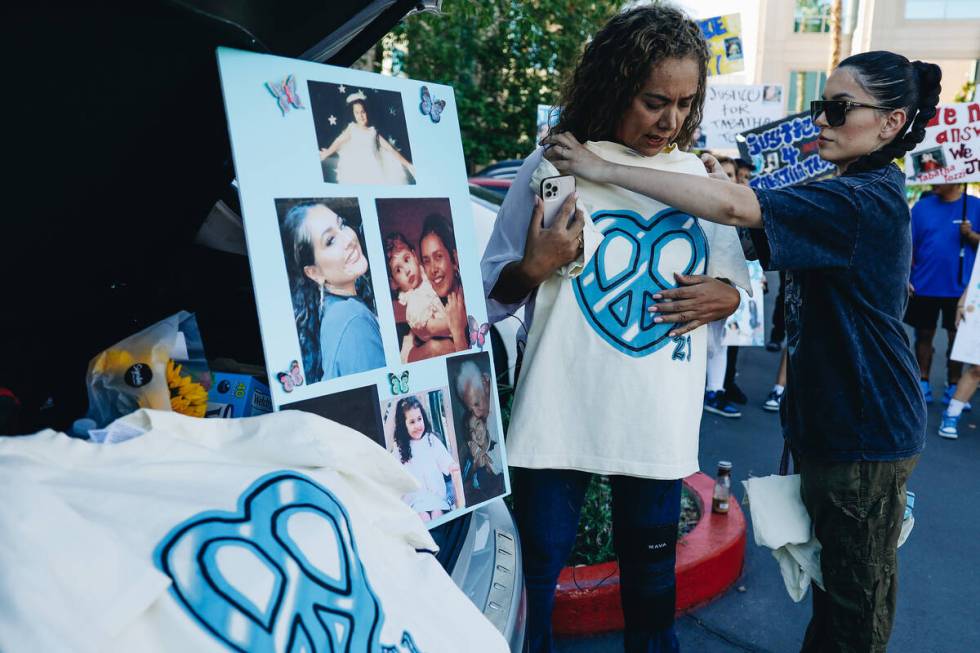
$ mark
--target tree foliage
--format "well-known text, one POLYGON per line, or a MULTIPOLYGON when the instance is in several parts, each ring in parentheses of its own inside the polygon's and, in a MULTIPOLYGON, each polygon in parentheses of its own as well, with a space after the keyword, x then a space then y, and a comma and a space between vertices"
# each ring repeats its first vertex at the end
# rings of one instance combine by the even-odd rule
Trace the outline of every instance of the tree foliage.
POLYGON ((454 89, 463 139, 464 153, 469 170, 497 160, 521 158, 533 149, 537 104, 556 105, 561 84, 574 67, 586 42, 623 4, 617 0, 445 0, 442 14, 420 14, 409 17, 386 37, 373 57, 375 69, 379 69, 386 58, 392 62, 392 73, 449 85, 454 89))

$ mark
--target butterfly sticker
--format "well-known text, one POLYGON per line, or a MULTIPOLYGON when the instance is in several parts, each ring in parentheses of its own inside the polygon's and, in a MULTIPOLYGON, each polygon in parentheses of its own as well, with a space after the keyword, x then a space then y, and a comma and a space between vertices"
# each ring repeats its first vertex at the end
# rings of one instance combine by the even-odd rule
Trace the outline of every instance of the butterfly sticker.
POLYGON ((282 386, 284 391, 288 393, 292 392, 294 388, 303 385, 304 381, 302 372, 298 361, 293 360, 290 365, 288 372, 279 372, 276 377, 282 386))
POLYGON ((477 345, 482 352, 486 342, 486 336, 490 328, 489 324, 485 323, 481 325, 474 316, 468 316, 468 322, 469 338, 471 345, 477 345))
POLYGON ((422 86, 420 92, 421 101, 419 106, 420 112, 424 115, 428 115, 433 123, 439 123, 441 119, 441 114, 446 105, 446 100, 434 100, 430 94, 427 86, 422 86))
POLYGON ((295 76, 290 73, 281 83, 275 82, 266 82, 264 85, 267 89, 277 100, 279 108, 284 117, 291 108, 298 109, 305 109, 297 90, 295 76))
POLYGON ((393 395, 404 394, 409 393, 409 371, 405 369, 400 376, 393 373, 388 373, 388 379, 390 386, 393 395))

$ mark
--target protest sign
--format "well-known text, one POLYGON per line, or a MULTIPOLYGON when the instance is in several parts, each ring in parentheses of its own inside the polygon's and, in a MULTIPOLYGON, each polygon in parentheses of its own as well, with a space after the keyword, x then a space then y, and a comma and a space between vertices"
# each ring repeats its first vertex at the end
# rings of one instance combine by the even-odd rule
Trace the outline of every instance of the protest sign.
POLYGON ((711 56, 708 67, 708 76, 744 71, 743 49, 741 37, 740 14, 731 14, 698 21, 701 31, 708 43, 711 56))
POLYGON ((808 112, 788 116, 784 119, 741 133, 737 138, 740 156, 754 164, 755 172, 750 184, 753 188, 772 189, 821 177, 833 171, 834 165, 820 158, 816 140, 820 130, 813 124, 808 112))
POLYGON ((765 275, 761 265, 758 261, 747 261, 752 292, 751 298, 742 288, 737 288, 741 298, 740 303, 735 312, 726 319, 722 344, 729 346, 761 346, 765 345, 764 310, 764 295, 763 284, 765 275))
POLYGON ((707 86, 703 117, 700 128, 700 138, 696 137, 694 147, 716 149, 733 149, 737 148, 736 135, 779 119, 783 117, 782 87, 778 85, 726 85, 718 84, 707 86))
POLYGON ((548 105, 538 105, 536 116, 536 134, 535 143, 540 142, 557 123, 561 108, 548 105))
POLYGON ((936 116, 926 125, 926 137, 913 151, 906 155, 905 162, 907 184, 938 184, 976 182, 980 181, 980 102, 939 105, 936 116))
POLYGON ((355 429, 387 449, 421 485, 403 498, 432 527, 510 491, 480 267, 453 89, 446 86, 220 47, 218 58, 273 407, 310 411, 355 429))
POLYGON ((956 336, 950 358, 954 360, 975 365, 980 365, 980 265, 974 265, 966 292, 966 296, 964 304, 964 320, 957 325, 956 336))

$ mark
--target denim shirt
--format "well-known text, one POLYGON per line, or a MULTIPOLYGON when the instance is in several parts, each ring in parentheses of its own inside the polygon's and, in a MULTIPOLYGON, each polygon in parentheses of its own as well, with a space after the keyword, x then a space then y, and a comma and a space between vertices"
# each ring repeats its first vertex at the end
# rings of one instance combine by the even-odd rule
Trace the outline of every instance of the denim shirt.
POLYGON ((379 324, 377 317, 358 297, 342 297, 326 293, 320 332, 320 341, 323 371, 323 380, 380 368, 386 365, 379 324))
POLYGON ((773 190, 755 190, 762 210, 764 231, 754 230, 768 270, 787 270, 785 304, 789 356, 787 387, 781 410, 785 437, 800 456, 826 461, 895 460, 912 456, 923 450, 926 418, 917 365, 901 320, 908 300, 907 288, 911 259, 910 213, 905 200, 903 174, 895 165, 871 171, 773 190))

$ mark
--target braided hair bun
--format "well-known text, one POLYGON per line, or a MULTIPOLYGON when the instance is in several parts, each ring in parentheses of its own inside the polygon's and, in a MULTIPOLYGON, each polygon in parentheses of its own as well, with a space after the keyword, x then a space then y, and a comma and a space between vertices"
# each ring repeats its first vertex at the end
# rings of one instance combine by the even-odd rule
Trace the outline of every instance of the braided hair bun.
POLYGON ((848 173, 863 172, 886 166, 917 146, 925 138, 925 127, 936 114, 941 88, 941 69, 935 64, 919 61, 911 62, 903 56, 888 51, 874 51, 854 55, 841 62, 839 68, 850 68, 857 82, 873 97, 878 105, 892 109, 905 109, 908 116, 906 123, 893 140, 881 148, 858 159, 847 168, 848 173))

